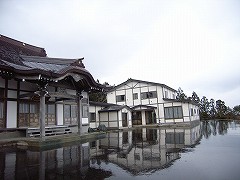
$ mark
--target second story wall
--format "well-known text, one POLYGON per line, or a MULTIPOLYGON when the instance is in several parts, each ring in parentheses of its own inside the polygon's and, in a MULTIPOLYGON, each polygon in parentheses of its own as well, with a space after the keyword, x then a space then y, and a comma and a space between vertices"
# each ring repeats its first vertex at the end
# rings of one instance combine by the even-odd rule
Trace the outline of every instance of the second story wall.
POLYGON ((136 81, 129 81, 131 82, 126 81, 126 82, 118 86, 107 94, 107 101, 108 103, 112 103, 120 105, 134 106, 139 105, 156 105, 160 103, 164 103, 163 98, 175 99, 176 97, 176 92, 171 89, 164 86, 160 84, 148 82, 136 81))

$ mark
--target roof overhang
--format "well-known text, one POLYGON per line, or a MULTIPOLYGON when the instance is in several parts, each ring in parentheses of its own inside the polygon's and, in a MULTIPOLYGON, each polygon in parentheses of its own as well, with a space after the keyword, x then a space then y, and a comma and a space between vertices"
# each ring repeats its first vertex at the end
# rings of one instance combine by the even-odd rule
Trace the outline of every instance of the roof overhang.
POLYGON ((157 109, 157 107, 145 105, 136 105, 138 106, 134 106, 131 108, 133 111, 144 110, 152 110, 157 109))

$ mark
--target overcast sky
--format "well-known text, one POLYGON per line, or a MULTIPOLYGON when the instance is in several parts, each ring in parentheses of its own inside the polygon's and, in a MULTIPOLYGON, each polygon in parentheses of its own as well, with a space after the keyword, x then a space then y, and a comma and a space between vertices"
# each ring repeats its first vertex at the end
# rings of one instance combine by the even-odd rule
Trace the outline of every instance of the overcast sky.
POLYGON ((84 57, 84 63, 95 79, 99 79, 101 83, 106 82, 117 85, 130 78, 163 83, 177 90, 180 86, 189 97, 194 90, 201 99, 204 95, 209 99, 213 98, 216 100, 220 99, 225 101, 226 105, 232 107, 240 104, 240 0, 234 0, 109 0, 38 0, 0 0, 0 34, 37 46, 45 48, 49 57, 76 58, 84 57))

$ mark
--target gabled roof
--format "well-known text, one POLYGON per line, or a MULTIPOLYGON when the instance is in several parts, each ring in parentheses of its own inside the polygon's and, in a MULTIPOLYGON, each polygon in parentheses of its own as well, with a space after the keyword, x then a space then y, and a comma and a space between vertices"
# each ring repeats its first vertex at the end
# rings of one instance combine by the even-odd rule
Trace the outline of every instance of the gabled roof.
POLYGON ((115 86, 108 90, 108 92, 109 92, 113 91, 126 84, 130 82, 145 83, 154 85, 161 86, 173 91, 177 92, 176 90, 164 84, 153 82, 148 81, 140 80, 129 78, 128 80, 116 86, 115 86))
POLYGON ((127 107, 129 106, 123 105, 114 105, 110 106, 98 111, 99 112, 106 112, 119 111, 123 109, 124 108, 126 108, 131 111, 131 108, 127 107))

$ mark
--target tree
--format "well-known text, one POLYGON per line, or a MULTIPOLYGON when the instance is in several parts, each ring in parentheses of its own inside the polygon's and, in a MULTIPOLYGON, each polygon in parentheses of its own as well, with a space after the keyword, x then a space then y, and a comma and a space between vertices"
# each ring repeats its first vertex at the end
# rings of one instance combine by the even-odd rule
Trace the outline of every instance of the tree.
POLYGON ((176 99, 180 100, 184 100, 188 98, 187 97, 181 88, 179 86, 179 90, 178 88, 176 99))
POLYGON ((200 99, 197 94, 197 93, 193 91, 192 95, 192 99, 191 97, 192 101, 193 101, 198 104, 199 104, 200 100, 200 99))
POLYGON ((233 110, 235 115, 240 116, 240 105, 236 106, 234 106, 233 110))
POLYGON ((201 119, 209 119, 209 104, 208 100, 204 95, 200 102, 200 115, 201 119))
POLYGON ((215 104, 215 100, 214 99, 210 99, 209 106, 209 115, 211 119, 214 119, 216 114, 215 104))
POLYGON ((225 102, 221 100, 217 100, 216 103, 216 114, 217 118, 224 119, 227 111, 227 107, 225 106, 225 102))
MULTIPOLYGON (((90 101, 99 102, 105 102, 106 104, 107 100, 107 95, 106 91, 105 91, 107 88, 111 87, 108 82, 103 82, 105 83, 101 84, 105 86, 105 90, 98 92, 90 92, 89 95, 89 99, 90 101)), ((98 78, 96 82, 99 83, 99 82, 98 78)))

